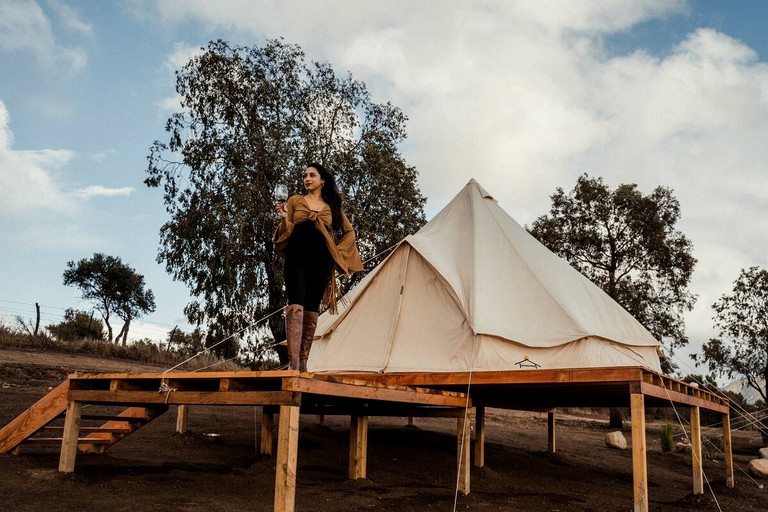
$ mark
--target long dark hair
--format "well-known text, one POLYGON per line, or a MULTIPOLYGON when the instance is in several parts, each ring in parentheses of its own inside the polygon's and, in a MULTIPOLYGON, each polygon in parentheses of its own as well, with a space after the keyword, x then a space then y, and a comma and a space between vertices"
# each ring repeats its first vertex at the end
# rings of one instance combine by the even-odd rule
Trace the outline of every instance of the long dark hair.
POLYGON ((309 163, 306 168, 313 168, 317 170, 324 183, 321 189, 321 197, 330 207, 332 214, 332 227, 333 231, 338 231, 342 229, 342 199, 339 193, 333 176, 322 164, 316 163, 309 163))

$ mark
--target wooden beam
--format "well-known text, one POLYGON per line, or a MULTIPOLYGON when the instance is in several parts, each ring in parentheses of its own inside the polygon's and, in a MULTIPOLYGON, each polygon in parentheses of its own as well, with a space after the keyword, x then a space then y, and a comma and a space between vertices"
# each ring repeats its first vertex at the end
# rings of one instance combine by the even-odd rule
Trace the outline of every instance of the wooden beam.
POLYGON ((351 416, 350 427, 349 477, 352 480, 366 478, 367 458, 368 420, 368 416, 351 416))
POLYGON ((416 388, 398 387, 384 387, 369 385, 322 381, 309 378, 287 378, 283 380, 283 390, 323 395, 372 400, 459 407, 466 405, 467 399, 465 394, 453 392, 446 392, 442 393, 416 388))
POLYGON ((484 467, 485 439, 485 407, 475 407, 475 426, 474 467, 484 467))
POLYGON ((150 391, 118 391, 96 390, 70 390, 68 399, 90 403, 145 404, 175 404, 198 405, 299 405, 300 400, 297 393, 285 391, 250 391, 236 392, 174 391, 169 393, 150 391))
POLYGON ((731 429, 730 422, 730 415, 725 413, 722 417, 723 425, 723 450, 725 462, 725 470, 726 486, 729 488, 734 488, 735 484, 734 475, 734 469, 732 447, 731 429))
POLYGON ((77 451, 79 430, 83 403, 75 401, 69 401, 67 408, 61 446, 59 466, 59 471, 65 473, 70 473, 74 472, 77 451))
POLYGON ((457 481, 457 490, 466 496, 470 493, 470 448, 471 440, 470 436, 471 412, 471 408, 467 407, 465 414, 462 418, 457 418, 457 470, 458 474, 457 481))
MULTIPOLYGON (((472 385, 491 384, 537 383, 578 382, 605 382, 641 380, 644 370, 638 367, 614 367, 608 368, 548 369, 536 369, 472 372, 472 385)), ((467 385, 469 378, 469 372, 452 372, 448 373, 430 372, 422 373, 395 373, 333 374, 337 376, 346 376, 360 380, 365 380, 391 384, 411 386, 420 386, 467 385)))
POLYGON ((548 452, 553 455, 556 451, 556 426, 554 410, 547 413, 548 424, 548 452))
POLYGON ((702 453, 701 440, 700 411, 699 407, 690 407, 691 440, 691 455, 693 474, 693 494, 703 494, 704 490, 702 453))
POLYGON ((280 409, 279 417, 278 438, 274 508, 274 512, 294 512, 295 508, 296 474, 297 464, 300 408, 296 406, 288 406, 282 405, 280 409))
POLYGON ((189 405, 177 405, 176 433, 184 434, 188 432, 189 409, 189 405))
MULTIPOLYGON (((704 398, 690 395, 680 392, 668 389, 644 382, 639 383, 639 391, 646 395, 681 404, 699 407, 719 413, 729 413, 729 405, 721 400, 713 401, 705 400, 704 398)), ((703 397, 708 395, 700 394, 703 397)))
POLYGON ((648 512, 649 508, 648 495, 647 466, 644 399, 644 395, 640 393, 631 393, 631 417, 632 451, 633 491, 633 512, 648 512))

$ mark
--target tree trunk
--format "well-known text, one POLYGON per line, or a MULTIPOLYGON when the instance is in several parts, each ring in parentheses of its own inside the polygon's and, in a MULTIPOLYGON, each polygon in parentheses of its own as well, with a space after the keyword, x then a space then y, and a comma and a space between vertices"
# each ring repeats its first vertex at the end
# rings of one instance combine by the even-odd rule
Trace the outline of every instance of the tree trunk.
POLYGON ((123 327, 122 344, 122 346, 126 346, 127 342, 127 337, 129 330, 131 321, 130 317, 125 323, 123 327))
POLYGON ((102 315, 103 318, 108 331, 107 335, 108 333, 107 340, 110 342, 114 341, 113 340, 113 329, 110 323, 109 322, 109 317, 107 316, 102 315))
POLYGON ((127 323, 128 322, 124 323, 121 329, 117 335, 114 339, 114 343, 116 344, 120 344, 121 339, 123 336, 123 334, 126 330, 127 323))

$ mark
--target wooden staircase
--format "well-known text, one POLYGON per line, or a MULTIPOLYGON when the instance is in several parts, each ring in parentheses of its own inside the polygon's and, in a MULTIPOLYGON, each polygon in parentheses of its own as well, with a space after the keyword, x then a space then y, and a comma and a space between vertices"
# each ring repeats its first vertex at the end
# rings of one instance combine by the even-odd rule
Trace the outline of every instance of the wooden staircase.
MULTIPOLYGON (((0 430, 0 453, 10 453, 18 454, 23 445, 61 445, 64 426, 60 425, 67 407, 67 398, 71 382, 67 379, 0 430)), ((81 420, 95 425, 79 425, 78 450, 82 452, 103 452, 108 448, 167 411, 168 405, 150 405, 152 406, 128 407, 115 414, 82 414, 81 420)))

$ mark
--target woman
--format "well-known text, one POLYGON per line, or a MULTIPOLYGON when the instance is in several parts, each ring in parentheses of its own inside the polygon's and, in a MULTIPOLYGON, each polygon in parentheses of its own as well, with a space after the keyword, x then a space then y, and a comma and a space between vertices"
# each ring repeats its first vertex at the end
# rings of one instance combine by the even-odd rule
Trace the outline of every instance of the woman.
POLYGON ((342 208, 342 202, 333 177, 321 164, 313 163, 306 168, 304 175, 305 194, 291 196, 287 202, 276 204, 276 210, 283 217, 273 238, 277 254, 284 257, 284 273, 288 302, 285 312, 287 345, 291 369, 307 370, 307 362, 317 323, 318 312, 321 302, 329 307, 332 313, 336 311, 336 301, 335 270, 343 274, 364 270, 355 243, 355 233, 342 208), (335 242, 335 234, 340 234, 339 243, 335 242))

